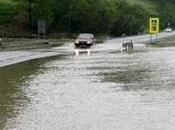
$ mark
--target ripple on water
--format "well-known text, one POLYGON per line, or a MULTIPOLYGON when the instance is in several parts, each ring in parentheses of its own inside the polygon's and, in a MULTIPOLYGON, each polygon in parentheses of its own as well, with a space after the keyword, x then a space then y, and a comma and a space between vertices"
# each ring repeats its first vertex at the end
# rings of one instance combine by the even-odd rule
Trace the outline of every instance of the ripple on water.
POLYGON ((175 59, 175 50, 169 51, 169 48, 161 48, 163 49, 150 50, 132 54, 120 53, 97 53, 90 56, 82 55, 77 58, 70 56, 57 60, 55 59, 47 62, 40 65, 39 72, 33 75, 23 83, 24 92, 29 99, 31 100, 26 109, 16 118, 17 122, 15 126, 17 129, 34 130, 54 130, 58 129, 63 130, 138 130, 174 130, 175 114, 175 93, 174 89, 175 81, 175 59))

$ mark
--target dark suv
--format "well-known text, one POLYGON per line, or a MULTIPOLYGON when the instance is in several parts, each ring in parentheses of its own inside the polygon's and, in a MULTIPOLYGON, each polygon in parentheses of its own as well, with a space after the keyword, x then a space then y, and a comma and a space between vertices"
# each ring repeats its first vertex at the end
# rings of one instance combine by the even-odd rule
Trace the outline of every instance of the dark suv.
POLYGON ((83 34, 79 34, 78 38, 75 40, 74 44, 76 48, 89 48, 95 43, 95 39, 93 34, 85 33, 81 33, 83 34))

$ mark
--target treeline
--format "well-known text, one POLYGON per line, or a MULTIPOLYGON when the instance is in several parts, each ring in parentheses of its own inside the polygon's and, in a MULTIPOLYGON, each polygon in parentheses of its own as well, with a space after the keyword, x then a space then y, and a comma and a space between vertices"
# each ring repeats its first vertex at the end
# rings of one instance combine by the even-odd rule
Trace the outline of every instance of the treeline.
POLYGON ((136 5, 129 5, 127 1, 123 0, 51 0, 41 0, 43 1, 35 0, 28 0, 26 8, 27 8, 29 15, 29 19, 32 26, 35 27, 37 19, 46 19, 49 30, 53 30, 70 32, 75 33, 80 32, 84 32, 103 33, 118 36, 123 34, 127 35, 136 34, 144 32, 147 28, 148 18, 151 14, 140 7, 136 5))
POLYGON ((146 3, 141 5, 132 3, 127 0, 12 0, 14 4, 5 3, 10 5, 5 8, 0 2, 0 13, 1 21, 0 19, 1 27, 5 25, 5 28, 10 28, 15 29, 19 32, 24 30, 36 32, 37 26, 37 20, 46 20, 47 24, 47 28, 48 34, 64 32, 64 33, 68 33, 91 32, 101 34, 107 34, 115 36, 128 35, 132 35, 147 32, 148 30, 148 23, 149 17, 160 17, 161 23, 161 29, 170 26, 175 27, 175 0, 134 0, 137 1, 141 1, 146 3), (152 9, 146 9, 146 4, 152 3, 153 7, 152 9), (8 8, 12 8, 11 10, 8 8))

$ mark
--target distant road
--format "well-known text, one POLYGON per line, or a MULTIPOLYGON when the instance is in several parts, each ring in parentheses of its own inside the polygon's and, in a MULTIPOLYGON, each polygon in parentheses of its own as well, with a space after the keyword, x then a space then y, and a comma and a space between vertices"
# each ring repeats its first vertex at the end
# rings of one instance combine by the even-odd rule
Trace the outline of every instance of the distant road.
MULTIPOLYGON (((66 46, 49 49, 28 50, 24 51, 16 51, 0 52, 0 67, 4 67, 10 65, 22 62, 30 60, 35 59, 41 58, 54 56, 61 55, 74 54, 75 52, 74 53, 73 43, 69 45, 71 46, 66 46)), ((132 38, 133 40, 133 42, 137 44, 144 43, 148 43, 150 40, 150 35, 148 34, 144 35, 142 35, 129 37, 121 38, 116 38, 111 40, 107 40, 105 43, 107 44, 103 44, 95 47, 95 48, 96 49, 92 48, 92 51, 100 50, 101 48, 101 51, 105 51, 105 48, 108 47, 111 49, 116 49, 118 48, 114 48, 109 44, 114 44, 120 46, 121 46, 122 43, 130 41, 132 38)), ((164 32, 157 35, 157 39, 158 39, 174 36, 175 34, 175 30, 174 32, 168 33, 166 33, 164 32)), ((153 37, 153 40, 155 40, 156 38, 155 34, 153 37)))
MULTIPOLYGON (((131 41, 129 40, 133 39, 133 42, 136 43, 149 43, 150 41, 150 35, 148 34, 144 35, 134 36, 122 38, 118 38, 106 41, 109 43, 121 43, 131 41)), ((170 33, 164 32, 157 34, 157 36, 156 35, 152 35, 152 40, 155 41, 157 37, 157 40, 158 39, 174 36, 175 35, 175 31, 174 31, 170 33)))

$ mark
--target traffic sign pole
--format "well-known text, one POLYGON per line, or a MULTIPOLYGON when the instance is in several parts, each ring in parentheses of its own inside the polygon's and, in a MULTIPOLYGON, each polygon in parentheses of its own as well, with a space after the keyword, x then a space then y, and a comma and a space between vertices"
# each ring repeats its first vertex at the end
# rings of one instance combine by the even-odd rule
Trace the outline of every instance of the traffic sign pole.
POLYGON ((156 42, 157 40, 157 35, 159 32, 159 18, 150 18, 149 22, 149 26, 150 40, 150 45, 152 42, 152 38, 153 34, 156 34, 156 42))

